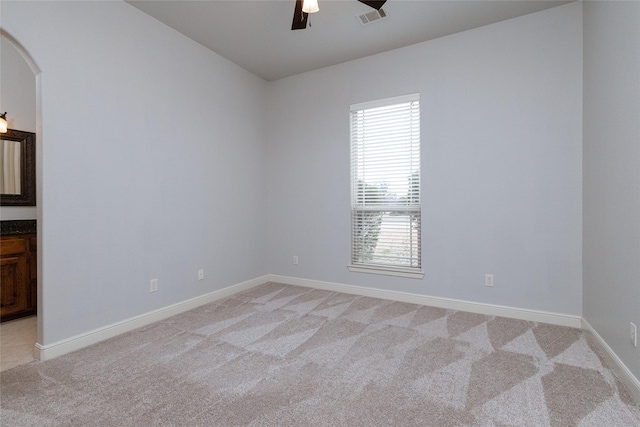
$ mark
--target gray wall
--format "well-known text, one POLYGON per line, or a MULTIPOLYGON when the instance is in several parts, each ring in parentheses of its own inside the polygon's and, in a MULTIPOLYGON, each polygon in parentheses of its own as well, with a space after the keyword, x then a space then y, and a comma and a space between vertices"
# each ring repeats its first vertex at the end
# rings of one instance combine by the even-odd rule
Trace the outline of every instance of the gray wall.
POLYGON ((574 315, 582 315, 581 264, 582 6, 576 3, 270 83, 269 90, 268 180, 269 184, 269 272, 283 275, 574 315), (416 92, 421 93, 423 248, 424 280, 348 272, 350 260, 349 104, 416 92), (495 288, 484 288, 484 273, 495 273, 495 288), (299 265, 292 265, 292 255, 299 255, 299 265))
POLYGON ((40 79, 42 106, 41 222, 44 230, 40 237, 43 330, 39 342, 44 345, 266 274, 266 187, 264 183, 266 157, 264 113, 267 83, 123 2, 2 2, 2 28, 24 46, 42 71, 40 79), (159 292, 149 294, 149 279, 159 278, 159 292), (197 281, 197 269, 205 269, 205 281, 197 281))
POLYGON ((584 317, 608 344, 636 377, 640 379, 640 348, 634 348, 629 341, 629 323, 633 322, 640 328, 640 2, 584 2, 584 127, 583 186, 584 190, 583 213, 584 234, 583 263, 583 303, 584 317))

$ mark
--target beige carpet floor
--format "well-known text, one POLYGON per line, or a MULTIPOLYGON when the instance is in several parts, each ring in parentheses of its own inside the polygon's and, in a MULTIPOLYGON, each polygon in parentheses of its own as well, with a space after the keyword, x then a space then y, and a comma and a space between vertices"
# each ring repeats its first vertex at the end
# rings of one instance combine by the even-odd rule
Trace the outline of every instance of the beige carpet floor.
POLYGON ((6 426, 482 426, 640 426, 640 410, 580 330, 556 326, 278 284, 269 283, 50 361, 31 363, 0 373, 1 425, 6 426))

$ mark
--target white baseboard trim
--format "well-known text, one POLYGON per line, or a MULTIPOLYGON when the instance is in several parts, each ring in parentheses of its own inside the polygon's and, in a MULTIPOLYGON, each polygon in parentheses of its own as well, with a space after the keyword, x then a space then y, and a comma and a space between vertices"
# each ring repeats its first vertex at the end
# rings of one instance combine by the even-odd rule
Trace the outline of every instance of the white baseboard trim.
POLYGON ((505 317, 577 328, 581 328, 581 317, 563 314, 488 304, 409 293, 356 286, 336 283, 276 275, 268 275, 269 281, 312 288, 384 299, 418 304, 468 312, 505 317))
POLYGON ((619 358, 604 340, 587 321, 579 316, 570 315, 481 303, 387 290, 270 274, 240 283, 197 297, 118 322, 47 345, 36 344, 34 354, 36 359, 44 361, 72 352, 135 329, 167 318, 268 282, 274 282, 390 300, 470 312, 571 327, 581 328, 591 336, 607 362, 621 381, 628 389, 636 401, 640 402, 640 382, 619 358))
POLYGON ((606 342, 588 322, 583 317, 582 322, 582 329, 591 336, 593 342, 599 349, 603 357, 621 382, 625 385, 636 401, 640 403, 640 382, 626 366, 609 346, 606 342))
POLYGON ((240 283, 200 296, 118 322, 47 345, 35 344, 34 356, 37 360, 44 361, 72 352, 118 335, 181 313, 211 302, 260 285, 269 281, 269 276, 263 276, 240 283))

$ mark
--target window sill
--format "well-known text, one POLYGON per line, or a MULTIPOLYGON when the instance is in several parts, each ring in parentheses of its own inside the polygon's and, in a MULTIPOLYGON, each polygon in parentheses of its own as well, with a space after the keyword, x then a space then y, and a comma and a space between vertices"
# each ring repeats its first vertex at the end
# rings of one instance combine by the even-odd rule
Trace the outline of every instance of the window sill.
POLYGON ((420 279, 424 278, 424 273, 422 271, 418 271, 405 269, 388 267, 381 267, 358 265, 348 265, 349 271, 354 272, 373 274, 393 276, 400 277, 420 279))

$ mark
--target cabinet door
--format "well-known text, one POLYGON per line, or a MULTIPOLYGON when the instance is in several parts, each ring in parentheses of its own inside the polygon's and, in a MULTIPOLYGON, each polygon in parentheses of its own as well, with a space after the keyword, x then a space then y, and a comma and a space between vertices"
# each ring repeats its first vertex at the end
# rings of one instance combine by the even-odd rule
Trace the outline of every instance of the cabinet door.
POLYGON ((0 258, 0 317, 10 316, 29 309, 29 299, 28 290, 25 285, 28 276, 27 261, 26 256, 8 256, 0 258))

